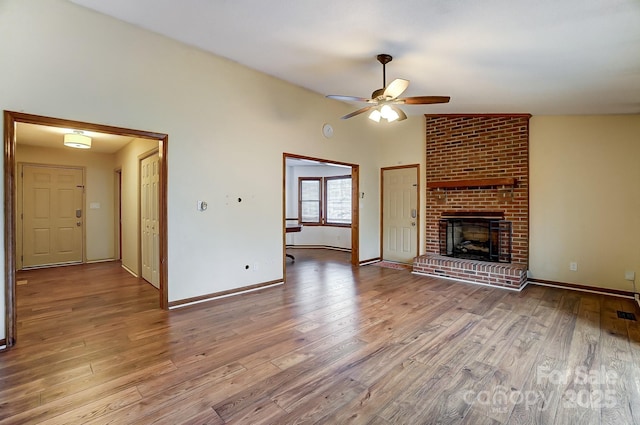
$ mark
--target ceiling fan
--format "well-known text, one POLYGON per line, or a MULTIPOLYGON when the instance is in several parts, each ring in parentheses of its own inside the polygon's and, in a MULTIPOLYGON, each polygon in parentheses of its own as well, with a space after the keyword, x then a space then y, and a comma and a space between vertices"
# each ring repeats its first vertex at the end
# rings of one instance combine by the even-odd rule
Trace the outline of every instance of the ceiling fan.
POLYGON ((420 96, 400 98, 399 96, 406 90, 409 84, 408 80, 398 78, 394 80, 387 86, 386 83, 386 64, 392 60, 392 56, 388 54, 379 54, 376 59, 383 65, 383 88, 375 90, 369 99, 360 97, 340 95, 328 95, 325 97, 342 101, 352 101, 363 102, 371 104, 341 117, 343 119, 347 119, 366 112, 371 111, 369 118, 379 123, 380 119, 385 119, 389 122, 403 120, 407 118, 406 114, 399 108, 393 105, 402 104, 414 105, 423 104, 449 103, 450 96, 420 96))

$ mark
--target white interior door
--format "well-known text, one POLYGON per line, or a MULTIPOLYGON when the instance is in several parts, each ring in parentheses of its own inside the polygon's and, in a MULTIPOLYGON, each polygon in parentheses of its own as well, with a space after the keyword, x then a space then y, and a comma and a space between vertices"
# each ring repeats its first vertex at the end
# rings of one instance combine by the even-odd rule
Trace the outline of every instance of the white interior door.
POLYGON ((22 264, 23 268, 79 263, 83 262, 83 228, 84 224, 83 197, 83 172, 82 168, 24 165, 22 169, 22 239, 22 264))
POLYGON ((382 173, 383 187, 382 200, 383 198, 382 229, 383 233, 382 260, 406 263, 411 263, 417 255, 418 227, 417 194, 417 185, 418 171, 416 166, 407 168, 383 169, 382 173))
POLYGON ((159 171, 159 155, 157 153, 141 160, 141 188, 140 192, 141 200, 141 259, 142 277, 157 288, 159 287, 159 261, 160 257, 159 250, 159 184, 160 178, 159 171))

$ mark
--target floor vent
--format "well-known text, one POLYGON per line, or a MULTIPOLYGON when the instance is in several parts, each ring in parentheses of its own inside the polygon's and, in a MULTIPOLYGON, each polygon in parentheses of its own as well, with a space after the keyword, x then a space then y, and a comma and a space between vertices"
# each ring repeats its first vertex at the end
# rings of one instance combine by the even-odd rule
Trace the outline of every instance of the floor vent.
POLYGON ((617 311, 617 314, 618 318, 626 319, 629 320, 636 321, 636 319, 635 314, 629 312, 617 311))

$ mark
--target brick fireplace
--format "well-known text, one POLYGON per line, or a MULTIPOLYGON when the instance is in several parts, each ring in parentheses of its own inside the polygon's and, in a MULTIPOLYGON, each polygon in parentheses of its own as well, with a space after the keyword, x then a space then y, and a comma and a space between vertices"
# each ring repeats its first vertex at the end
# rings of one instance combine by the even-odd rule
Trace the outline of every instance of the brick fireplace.
POLYGON ((413 266, 414 273, 443 277, 519 290, 526 284, 526 273, 528 266, 529 214, 528 207, 529 193, 528 148, 529 122, 530 114, 496 114, 466 115, 426 115, 426 177, 427 195, 425 220, 426 232, 426 254, 415 258, 413 266), (482 227, 481 223, 498 218, 496 226, 503 226, 503 232, 471 241, 446 241, 445 227, 448 220, 456 223, 465 217, 472 225, 466 232, 471 234, 482 227), (474 248, 476 256, 454 255, 456 245, 460 245, 456 251, 461 252, 474 248), (480 254, 486 250, 494 252, 484 259, 480 254), (491 238, 499 238, 500 247, 495 243, 491 238), (504 236, 507 226, 509 231, 509 237, 504 236))

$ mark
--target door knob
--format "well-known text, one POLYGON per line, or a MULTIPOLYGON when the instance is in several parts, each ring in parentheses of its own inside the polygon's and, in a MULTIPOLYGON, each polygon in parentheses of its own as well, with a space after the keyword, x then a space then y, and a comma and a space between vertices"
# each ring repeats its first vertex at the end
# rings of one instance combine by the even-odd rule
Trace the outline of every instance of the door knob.
POLYGON ((81 227, 81 221, 77 221, 76 225, 79 227, 80 225, 81 227))
POLYGON ((413 226, 416 226, 416 222, 411 222, 412 227, 413 226))

